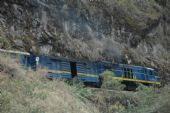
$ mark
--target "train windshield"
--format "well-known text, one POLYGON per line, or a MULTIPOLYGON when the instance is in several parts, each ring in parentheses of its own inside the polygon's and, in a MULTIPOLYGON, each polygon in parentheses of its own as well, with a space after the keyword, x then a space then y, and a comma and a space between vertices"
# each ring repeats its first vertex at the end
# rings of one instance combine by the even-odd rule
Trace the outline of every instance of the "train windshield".
POLYGON ((155 71, 153 71, 155 77, 157 81, 160 81, 160 77, 159 77, 157 72, 155 71))

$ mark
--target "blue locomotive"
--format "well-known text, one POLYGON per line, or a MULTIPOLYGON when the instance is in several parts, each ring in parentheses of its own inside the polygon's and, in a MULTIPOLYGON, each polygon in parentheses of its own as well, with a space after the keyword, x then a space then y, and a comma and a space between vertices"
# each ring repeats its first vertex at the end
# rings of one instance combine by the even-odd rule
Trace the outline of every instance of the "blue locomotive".
POLYGON ((149 84, 153 84, 160 85, 159 77, 158 77, 156 72, 154 69, 140 66, 136 66, 127 64, 114 64, 107 62, 97 61, 99 62, 82 61, 69 59, 58 57, 52 57, 43 55, 39 56, 36 56, 29 53, 23 52, 13 51, 9 51, 1 49, 0 48, 0 52, 10 54, 11 58, 16 59, 19 63, 25 67, 28 67, 34 70, 38 68, 44 68, 48 69, 48 77, 51 78, 61 78, 70 79, 75 78, 82 81, 86 83, 92 83, 97 85, 101 85, 102 83, 102 73, 107 70, 113 71, 112 72, 112 79, 115 80, 121 80, 125 82, 138 83, 149 84))

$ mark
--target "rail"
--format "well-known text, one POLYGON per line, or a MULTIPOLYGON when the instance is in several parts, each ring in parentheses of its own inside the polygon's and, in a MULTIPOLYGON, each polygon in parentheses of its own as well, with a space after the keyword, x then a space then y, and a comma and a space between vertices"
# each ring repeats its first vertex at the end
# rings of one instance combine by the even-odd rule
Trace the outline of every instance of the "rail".
POLYGON ((16 51, 10 50, 0 49, 0 52, 9 53, 17 54, 28 55, 29 57, 30 53, 26 52, 16 51))

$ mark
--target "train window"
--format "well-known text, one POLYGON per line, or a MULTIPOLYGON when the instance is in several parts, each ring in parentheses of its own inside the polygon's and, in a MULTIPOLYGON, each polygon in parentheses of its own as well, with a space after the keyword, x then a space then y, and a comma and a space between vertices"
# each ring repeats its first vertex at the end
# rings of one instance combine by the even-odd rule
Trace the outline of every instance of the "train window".
POLYGON ((13 54, 12 52, 11 57, 13 59, 17 58, 17 56, 14 52, 13 54))
POLYGON ((92 68, 93 67, 89 64, 90 65, 86 64, 86 69, 87 69, 91 70, 92 68))
POLYGON ((105 69, 110 70, 112 68, 109 66, 104 66, 105 69))
POLYGON ((133 72, 131 68, 125 68, 123 69, 124 71, 124 77, 127 78, 133 78, 133 72))
POLYGON ((141 74, 145 73, 144 70, 140 70, 140 73, 143 73, 141 74))
POLYGON ((153 75, 158 76, 157 71, 156 73, 154 70, 153 75))
POLYGON ((153 72, 151 71, 148 72, 150 73, 148 74, 153 75, 153 72))
POLYGON ((145 68, 144 73, 147 74, 147 70, 145 68))

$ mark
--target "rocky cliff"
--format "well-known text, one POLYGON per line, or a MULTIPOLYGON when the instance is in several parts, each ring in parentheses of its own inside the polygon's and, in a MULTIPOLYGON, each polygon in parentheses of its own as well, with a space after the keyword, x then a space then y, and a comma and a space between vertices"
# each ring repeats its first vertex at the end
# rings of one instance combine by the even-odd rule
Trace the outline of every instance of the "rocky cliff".
POLYGON ((128 63, 154 67, 160 70, 160 72, 166 79, 169 75, 170 59, 170 4, 168 0, 0 0, 0 48, 9 48, 32 52, 36 53, 47 54, 58 56, 62 56, 82 58, 96 60, 100 59, 109 60, 120 62, 124 61, 128 63))

